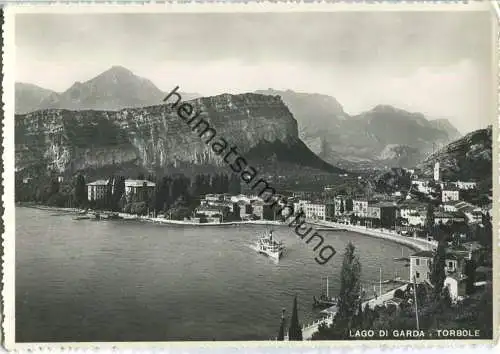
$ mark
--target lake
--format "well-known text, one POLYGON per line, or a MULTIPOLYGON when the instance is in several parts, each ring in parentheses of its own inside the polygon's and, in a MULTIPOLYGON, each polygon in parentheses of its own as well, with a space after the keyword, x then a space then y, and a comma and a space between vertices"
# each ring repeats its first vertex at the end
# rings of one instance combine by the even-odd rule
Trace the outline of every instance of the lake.
POLYGON ((392 279, 395 275, 408 279, 408 268, 392 259, 413 252, 408 248, 388 241, 350 232, 320 232, 337 253, 326 265, 319 265, 313 258, 318 254, 287 226, 273 227, 275 237, 285 242, 287 252, 278 264, 255 252, 251 247, 260 233, 265 232, 269 227, 252 225, 198 227, 194 226, 164 225, 133 221, 108 221, 74 220, 74 215, 68 213, 16 207, 16 342, 119 341, 233 340, 266 340, 276 337, 279 327, 282 308, 286 309, 286 317, 290 317, 294 295, 298 295, 299 321, 306 324, 318 318, 318 311, 312 309, 312 297, 320 295, 328 275, 330 293, 336 295, 339 290, 339 276, 344 249, 349 241, 353 242, 362 265, 362 280, 365 288, 372 293, 374 284, 378 284, 380 266, 383 279, 392 279))

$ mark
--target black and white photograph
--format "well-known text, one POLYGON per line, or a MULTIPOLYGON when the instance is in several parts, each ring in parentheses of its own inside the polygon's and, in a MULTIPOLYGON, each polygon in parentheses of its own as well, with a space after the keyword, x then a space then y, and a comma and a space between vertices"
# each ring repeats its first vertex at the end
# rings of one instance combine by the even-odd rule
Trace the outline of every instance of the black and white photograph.
POLYGON ((496 18, 491 4, 483 3, 425 6, 370 6, 283 5, 250 11, 247 7, 218 6, 217 10, 159 10, 121 6, 98 8, 6 6, 4 16, 4 196, 4 328, 7 347, 46 343, 112 343, 239 342, 346 341, 350 342, 420 340, 490 343, 497 335, 493 321, 498 321, 493 288, 496 247, 493 232, 497 211, 493 187, 497 97, 496 18))

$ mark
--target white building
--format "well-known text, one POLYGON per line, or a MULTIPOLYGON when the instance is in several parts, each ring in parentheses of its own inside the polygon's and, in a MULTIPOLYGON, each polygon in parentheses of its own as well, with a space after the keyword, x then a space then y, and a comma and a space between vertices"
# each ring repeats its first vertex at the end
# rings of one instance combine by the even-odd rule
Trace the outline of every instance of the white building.
POLYGON ((467 277, 462 274, 449 274, 445 279, 444 283, 444 287, 448 287, 449 292, 451 300, 454 302, 462 300, 466 294, 466 281, 467 277))
POLYGON ((410 213, 404 218, 408 221, 408 225, 411 226, 423 227, 426 223, 426 212, 424 211, 417 211, 410 213))
POLYGON ((109 180, 96 180, 96 181, 88 183, 87 184, 87 189, 88 199, 89 201, 102 199, 106 196, 106 192, 108 187, 109 180))
POLYGON ((417 191, 418 191, 425 194, 430 194, 432 191, 432 187, 430 186, 430 182, 427 180, 413 180, 412 183, 412 185, 416 187, 417 191))
POLYGON ((304 212, 306 219, 322 220, 326 220, 332 218, 333 214, 334 205, 330 203, 313 203, 306 200, 298 200, 300 201, 294 204, 294 210, 297 214, 301 209, 304 212))
POLYGON ((362 218, 367 218, 368 216, 368 207, 369 201, 366 199, 357 199, 353 200, 353 212, 355 216, 362 218))
POLYGON ((452 201, 456 201, 459 200, 459 190, 454 188, 447 188, 442 190, 442 202, 445 203, 452 201))
POLYGON ((450 184, 455 186, 456 187, 460 190, 471 190, 477 188, 477 183, 475 182, 455 181, 457 182, 450 182, 450 184))

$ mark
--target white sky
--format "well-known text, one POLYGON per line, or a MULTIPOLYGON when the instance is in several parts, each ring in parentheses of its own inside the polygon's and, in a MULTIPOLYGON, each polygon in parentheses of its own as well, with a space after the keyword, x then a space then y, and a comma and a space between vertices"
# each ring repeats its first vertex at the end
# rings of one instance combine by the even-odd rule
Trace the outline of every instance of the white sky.
POLYGON ((126 67, 138 75, 148 78, 165 91, 179 85, 182 91, 211 95, 227 92, 238 93, 269 88, 328 94, 336 98, 348 113, 355 114, 379 104, 388 104, 412 111, 419 111, 431 118, 447 118, 463 133, 491 124, 493 99, 491 87, 493 75, 492 57, 491 16, 485 13, 457 12, 392 12, 376 13, 360 12, 338 13, 172 14, 102 14, 16 15, 16 80, 31 83, 58 91, 64 91, 76 81, 85 81, 117 64, 126 67))

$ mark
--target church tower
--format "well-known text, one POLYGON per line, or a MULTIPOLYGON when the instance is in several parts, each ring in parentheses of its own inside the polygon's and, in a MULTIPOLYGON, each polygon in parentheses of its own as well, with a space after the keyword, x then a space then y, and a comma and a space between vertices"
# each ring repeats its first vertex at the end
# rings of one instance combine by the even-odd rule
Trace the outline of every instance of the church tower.
POLYGON ((440 182, 440 163, 438 162, 436 162, 434 166, 434 181, 438 182, 439 180, 440 182))

